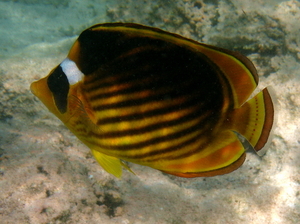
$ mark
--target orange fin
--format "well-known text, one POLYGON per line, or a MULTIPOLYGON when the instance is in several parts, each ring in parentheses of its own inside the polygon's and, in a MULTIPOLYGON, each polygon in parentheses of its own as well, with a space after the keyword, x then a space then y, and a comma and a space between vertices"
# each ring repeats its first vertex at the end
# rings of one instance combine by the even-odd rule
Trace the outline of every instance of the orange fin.
POLYGON ((217 136, 215 136, 215 139, 203 149, 190 156, 176 160, 177 159, 166 161, 165 164, 165 168, 160 170, 166 173, 182 177, 190 178, 197 177, 206 177, 210 176, 221 175, 232 172, 242 165, 245 159, 245 152, 244 148, 242 144, 236 135, 231 131, 228 130, 221 133, 217 136))
POLYGON ((215 170, 202 172, 198 173, 192 173, 194 172, 188 173, 190 172, 184 173, 175 172, 161 171, 172 175, 173 175, 186 178, 205 177, 209 177, 226 174, 231 172, 237 169, 244 163, 246 155, 246 153, 243 153, 236 161, 229 165, 215 170))
MULTIPOLYGON (((80 121, 82 131, 84 129, 87 133, 89 129, 94 131, 99 129, 100 128, 96 125, 95 118, 95 117, 93 113, 89 107, 86 102, 83 102, 83 99, 78 97, 78 94, 73 93, 75 94, 69 94, 68 101, 68 113, 64 115, 66 117, 63 121, 68 128, 75 131, 74 134, 76 135, 76 130, 79 126, 78 121, 80 121)), ((81 137, 77 136, 79 138, 82 140, 82 135, 81 137)))
POLYGON ((265 89, 260 92, 255 96, 244 104, 243 104, 241 108, 236 109, 232 115, 231 119, 230 119, 232 123, 233 129, 246 138, 256 151, 260 150, 265 146, 268 141, 273 124, 274 118, 274 109, 271 97, 266 87, 265 89))
POLYGON ((234 98, 234 108, 239 108, 250 96, 256 88, 258 83, 258 77, 257 72, 252 62, 245 56, 237 52, 232 51, 225 49, 220 48, 213 46, 203 44, 199 44, 198 49, 200 52, 204 53, 206 57, 213 61, 222 71, 229 83, 231 87, 234 98))

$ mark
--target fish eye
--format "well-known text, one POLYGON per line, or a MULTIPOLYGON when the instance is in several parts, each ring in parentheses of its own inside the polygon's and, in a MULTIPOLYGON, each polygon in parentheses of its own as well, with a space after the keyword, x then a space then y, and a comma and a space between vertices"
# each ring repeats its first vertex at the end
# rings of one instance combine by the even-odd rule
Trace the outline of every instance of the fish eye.
POLYGON ((66 112, 67 110, 67 99, 70 86, 68 79, 66 75, 63 71, 61 66, 57 66, 49 76, 47 80, 47 84, 49 88, 53 95, 54 101, 57 108, 62 114, 66 112))

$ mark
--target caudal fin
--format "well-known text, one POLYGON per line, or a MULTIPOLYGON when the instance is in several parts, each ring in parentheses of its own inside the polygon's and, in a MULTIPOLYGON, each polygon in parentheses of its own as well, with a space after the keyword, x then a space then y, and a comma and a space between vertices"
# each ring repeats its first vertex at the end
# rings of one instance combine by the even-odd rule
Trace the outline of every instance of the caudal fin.
POLYGON ((265 88, 255 96, 251 99, 242 105, 242 107, 235 110, 232 117, 233 125, 234 130, 244 136, 257 152, 258 152, 265 146, 269 139, 271 130, 272 130, 274 118, 274 108, 272 100, 269 92, 267 88, 265 88))

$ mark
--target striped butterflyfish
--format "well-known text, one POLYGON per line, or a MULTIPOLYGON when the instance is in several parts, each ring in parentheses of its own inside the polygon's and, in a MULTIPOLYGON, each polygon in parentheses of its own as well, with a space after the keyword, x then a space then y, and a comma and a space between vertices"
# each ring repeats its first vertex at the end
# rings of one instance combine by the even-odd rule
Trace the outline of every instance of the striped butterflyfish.
POLYGON ((255 68, 249 59, 239 53, 213 46, 208 45, 171 33, 159 29, 131 23, 107 23, 95 25, 83 31, 72 47, 67 57, 44 78, 31 84, 31 90, 46 106, 54 114, 87 146, 91 149, 92 153, 101 166, 108 172, 120 178, 123 167, 130 169, 125 161, 148 166, 166 173, 182 177, 214 176, 231 172, 243 164, 245 157, 245 142, 258 152, 267 144, 273 123, 274 112, 271 97, 266 88, 250 99, 258 83, 258 76, 255 68))

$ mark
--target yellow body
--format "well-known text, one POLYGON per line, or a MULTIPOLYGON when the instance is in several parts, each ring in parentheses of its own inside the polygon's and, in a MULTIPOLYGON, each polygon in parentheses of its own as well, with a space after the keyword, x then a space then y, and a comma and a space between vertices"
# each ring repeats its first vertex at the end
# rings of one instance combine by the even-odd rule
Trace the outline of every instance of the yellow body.
POLYGON ((185 177, 210 176, 231 172, 240 166, 246 157, 244 147, 234 132, 237 132, 246 138, 257 151, 261 149, 268 139, 273 120, 273 108, 271 99, 266 88, 246 103, 246 101, 257 85, 258 77, 252 63, 245 57, 237 53, 200 43, 156 29, 135 24, 121 24, 102 24, 93 26, 82 33, 69 52, 68 59, 75 63, 80 73, 84 74, 83 78, 74 84, 63 85, 67 94, 61 96, 67 98, 59 103, 56 101, 61 97, 59 88, 49 86, 49 75, 60 80, 65 74, 70 83, 70 76, 63 65, 54 69, 48 76, 32 84, 31 90, 81 141, 89 147, 97 160, 106 171, 120 178, 123 165, 128 169, 120 160, 124 160, 148 166, 175 175, 185 177), (91 42, 96 44, 90 48, 91 42))

